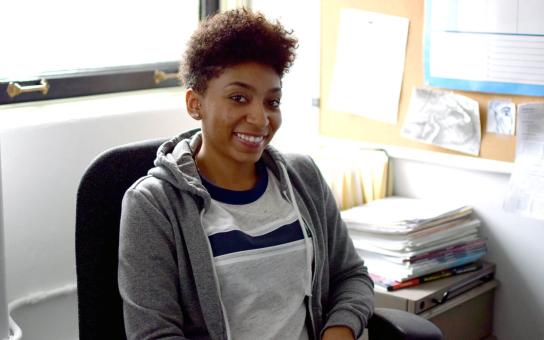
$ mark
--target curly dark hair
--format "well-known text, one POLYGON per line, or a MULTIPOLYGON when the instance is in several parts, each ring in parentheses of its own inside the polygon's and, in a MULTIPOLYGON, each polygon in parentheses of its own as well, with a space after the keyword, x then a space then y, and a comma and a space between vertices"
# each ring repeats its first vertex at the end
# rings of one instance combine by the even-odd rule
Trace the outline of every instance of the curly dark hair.
POLYGON ((204 93, 207 88, 208 80, 218 76, 227 67, 237 65, 244 62, 257 62, 272 67, 281 78, 294 62, 298 40, 277 21, 273 23, 267 20, 261 12, 254 13, 245 9, 236 9, 214 15, 204 20, 190 38, 184 57, 181 63, 179 75, 185 87, 190 88, 199 93, 204 93))

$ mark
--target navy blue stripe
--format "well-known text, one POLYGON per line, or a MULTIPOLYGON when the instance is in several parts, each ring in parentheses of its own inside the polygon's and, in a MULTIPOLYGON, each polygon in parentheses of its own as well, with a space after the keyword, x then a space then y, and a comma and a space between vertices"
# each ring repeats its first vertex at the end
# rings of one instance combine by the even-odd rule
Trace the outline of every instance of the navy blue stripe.
POLYGON ((304 238, 299 221, 297 219, 295 222, 281 227, 269 233, 259 236, 253 237, 239 230, 234 230, 215 234, 208 237, 210 242, 214 257, 237 252, 275 246, 303 239, 304 238))
POLYGON ((240 205, 252 203, 261 197, 266 190, 268 183, 268 174, 264 162, 258 161, 256 164, 256 170, 258 179, 254 188, 248 190, 242 191, 229 190, 224 188, 219 187, 209 181, 199 173, 202 183, 213 199, 224 203, 236 205, 240 205))

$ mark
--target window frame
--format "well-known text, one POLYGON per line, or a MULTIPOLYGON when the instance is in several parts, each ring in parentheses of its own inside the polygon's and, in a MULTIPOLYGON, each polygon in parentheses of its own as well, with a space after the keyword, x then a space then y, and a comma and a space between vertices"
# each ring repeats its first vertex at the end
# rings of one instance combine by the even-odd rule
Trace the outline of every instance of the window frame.
MULTIPOLYGON (((21 80, 0 80, 0 105, 40 101, 65 98, 139 90, 181 86, 181 82, 177 78, 179 60, 148 64, 120 66, 90 69, 74 73, 70 72, 55 74, 45 74, 33 79, 21 80), (8 93, 8 87, 12 87, 16 84, 26 87, 40 84, 43 78, 49 87, 46 94, 41 91, 22 93, 12 98, 8 93), (167 75, 166 79, 156 79, 157 72, 163 72, 167 75)), ((220 5, 220 0, 200 0, 199 11, 200 20, 219 11, 220 5)))

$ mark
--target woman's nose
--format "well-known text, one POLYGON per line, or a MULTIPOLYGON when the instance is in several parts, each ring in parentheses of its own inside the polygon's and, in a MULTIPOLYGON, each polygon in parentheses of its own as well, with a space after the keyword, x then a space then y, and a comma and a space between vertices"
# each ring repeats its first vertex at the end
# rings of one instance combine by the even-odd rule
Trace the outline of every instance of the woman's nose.
POLYGON ((249 109, 251 110, 248 114, 246 119, 248 123, 252 124, 260 128, 261 128, 265 127, 269 125, 269 119, 267 110, 265 106, 261 104, 256 104, 258 105, 254 105, 249 109))

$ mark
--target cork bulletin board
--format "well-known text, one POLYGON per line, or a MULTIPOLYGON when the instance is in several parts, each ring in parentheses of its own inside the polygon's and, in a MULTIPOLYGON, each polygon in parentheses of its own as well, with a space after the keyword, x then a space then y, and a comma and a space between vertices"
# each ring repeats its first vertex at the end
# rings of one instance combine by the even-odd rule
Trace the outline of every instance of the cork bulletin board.
MULTIPOLYGON (((423 46, 424 0, 321 0, 321 97, 320 130, 323 135, 339 138, 364 141, 373 143, 414 148, 450 154, 462 154, 457 152, 405 138, 400 133, 409 103, 412 90, 416 87, 424 87, 423 46), (338 112, 330 109, 328 103, 331 87, 336 56, 340 12, 341 8, 352 8, 404 17, 410 19, 404 72, 398 114, 398 121, 396 125, 386 123, 370 119, 347 112, 338 112)), ((515 136, 486 133, 485 129, 487 122, 487 105, 490 100, 503 99, 508 99, 517 104, 531 102, 544 102, 544 97, 536 97, 502 94, 496 94, 460 91, 452 91, 478 101, 479 105, 482 139, 479 157, 488 159, 512 162, 515 156, 515 136)), ((356 35, 353 42, 356 43, 356 35)))

